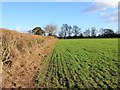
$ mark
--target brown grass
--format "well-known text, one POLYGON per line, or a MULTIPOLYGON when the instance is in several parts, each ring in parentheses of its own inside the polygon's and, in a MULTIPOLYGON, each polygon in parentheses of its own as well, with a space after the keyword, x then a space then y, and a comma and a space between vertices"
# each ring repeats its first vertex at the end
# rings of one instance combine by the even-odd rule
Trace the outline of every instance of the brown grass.
POLYGON ((0 28, 0 35, 2 32, 2 46, 0 47, 2 52, 1 53, 1 59, 3 66, 1 64, 3 72, 3 78, 2 87, 9 88, 22 88, 35 87, 34 84, 34 77, 38 70, 40 66, 40 64, 44 59, 50 53, 54 47, 56 40, 54 37, 47 37, 36 35, 25 34, 16 32, 16 31, 0 28))

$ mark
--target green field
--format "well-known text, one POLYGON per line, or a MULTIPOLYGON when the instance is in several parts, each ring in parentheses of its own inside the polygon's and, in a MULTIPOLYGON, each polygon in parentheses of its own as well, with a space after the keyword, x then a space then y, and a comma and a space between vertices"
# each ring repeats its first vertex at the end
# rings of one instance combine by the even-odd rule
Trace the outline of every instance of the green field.
POLYGON ((53 88, 119 88, 118 84, 118 66, 119 68, 118 59, 118 39, 68 39, 66 40, 58 40, 58 41, 54 50, 50 57, 46 58, 42 64, 41 64, 39 72, 37 76, 36 81, 38 87, 53 88))

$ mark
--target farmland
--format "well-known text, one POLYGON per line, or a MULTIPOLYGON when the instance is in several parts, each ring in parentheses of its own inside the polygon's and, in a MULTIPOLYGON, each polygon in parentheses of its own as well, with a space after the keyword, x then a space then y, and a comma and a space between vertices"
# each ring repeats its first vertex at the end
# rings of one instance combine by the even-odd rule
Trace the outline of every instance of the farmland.
POLYGON ((55 48, 51 54, 47 57, 41 65, 39 71, 39 72, 36 77, 36 85, 37 87, 54 88, 119 88, 118 83, 119 85, 118 78, 118 39, 74 39, 62 40, 63 39, 59 40, 58 41, 55 48))

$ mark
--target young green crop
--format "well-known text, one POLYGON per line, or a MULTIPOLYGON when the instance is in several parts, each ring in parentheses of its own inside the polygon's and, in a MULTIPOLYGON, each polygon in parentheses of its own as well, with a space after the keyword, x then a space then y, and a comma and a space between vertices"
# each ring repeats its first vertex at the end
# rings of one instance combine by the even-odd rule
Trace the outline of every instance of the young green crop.
MULTIPOLYGON (((38 84, 39 87, 52 88, 117 88, 119 87, 118 78, 118 65, 119 67, 118 60, 118 40, 116 39, 70 39, 66 40, 58 40, 57 44, 52 54, 50 59, 48 59, 47 64, 49 60, 49 65, 47 70, 43 77, 46 77, 43 79, 38 78, 38 84)), ((38 77, 39 77, 40 74, 38 74, 38 77)), ((38 73, 41 73, 41 69, 40 72, 38 73)))

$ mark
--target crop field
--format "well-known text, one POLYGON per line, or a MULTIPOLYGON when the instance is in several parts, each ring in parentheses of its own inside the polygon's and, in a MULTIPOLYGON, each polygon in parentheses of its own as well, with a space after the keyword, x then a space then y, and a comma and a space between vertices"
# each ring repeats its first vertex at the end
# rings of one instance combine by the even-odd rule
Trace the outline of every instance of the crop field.
POLYGON ((69 39, 67 40, 58 40, 58 41, 54 50, 53 53, 51 53, 50 57, 47 57, 44 61, 41 66, 38 74, 36 78, 36 82, 38 87, 53 88, 119 88, 118 75, 118 69, 119 65, 118 60, 118 39, 69 39))

